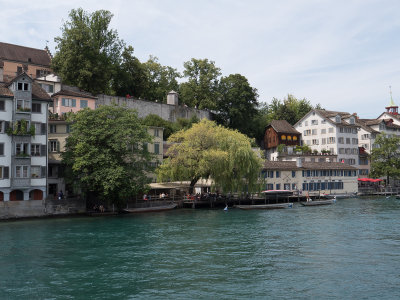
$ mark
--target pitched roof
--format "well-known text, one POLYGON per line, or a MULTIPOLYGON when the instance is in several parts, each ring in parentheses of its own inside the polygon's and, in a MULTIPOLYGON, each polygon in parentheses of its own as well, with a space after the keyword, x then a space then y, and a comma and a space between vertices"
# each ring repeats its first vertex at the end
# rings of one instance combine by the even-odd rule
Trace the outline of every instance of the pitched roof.
POLYGON ((73 86, 65 85, 64 84, 61 86, 61 90, 51 96, 56 96, 61 95, 65 96, 80 97, 86 98, 97 99, 94 95, 88 92, 82 90, 77 87, 73 86))
POLYGON ((302 167, 300 168, 296 166, 296 161, 264 161, 264 169, 283 170, 338 170, 356 170, 356 168, 344 163, 336 162, 302 162, 302 167))
POLYGON ((352 116, 354 116, 356 120, 356 118, 355 116, 347 112, 330 111, 326 110, 315 109, 315 113, 316 112, 326 119, 331 123, 338 126, 355 127, 360 127, 360 125, 356 124, 351 124, 344 120, 343 119, 344 118, 348 118, 352 116), (329 119, 336 116, 338 115, 340 116, 342 120, 340 121, 342 122, 338 123, 334 120, 329 119))
POLYGON ((266 127, 270 126, 273 127, 276 132, 279 133, 283 133, 298 134, 302 134, 295 129, 294 129, 292 125, 291 125, 285 120, 274 120, 266 127))
POLYGON ((40 85, 35 82, 32 82, 32 99, 38 100, 42 100, 51 101, 51 97, 48 94, 40 85))
POLYGON ((7 83, 1 82, 0 83, 0 96, 13 97, 13 93, 9 90, 8 85, 7 83))
POLYGON ((38 65, 42 65, 48 67, 50 67, 51 62, 51 58, 49 54, 46 50, 31 48, 12 44, 4 43, 0 42, 0 61, 3 60, 17 61, 17 62, 34 64, 38 65))

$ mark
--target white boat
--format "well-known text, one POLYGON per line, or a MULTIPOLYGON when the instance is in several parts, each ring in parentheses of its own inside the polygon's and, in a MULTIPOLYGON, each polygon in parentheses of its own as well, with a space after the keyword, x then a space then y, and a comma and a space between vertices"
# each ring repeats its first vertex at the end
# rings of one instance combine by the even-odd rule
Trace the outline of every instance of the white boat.
POLYGON ((336 198, 332 199, 322 200, 314 200, 303 202, 299 202, 304 206, 310 206, 327 205, 332 204, 336 202, 336 198))
POLYGON ((293 207, 293 203, 280 203, 276 204, 272 204, 256 205, 235 205, 235 207, 241 209, 245 210, 260 209, 276 209, 291 208, 293 207))

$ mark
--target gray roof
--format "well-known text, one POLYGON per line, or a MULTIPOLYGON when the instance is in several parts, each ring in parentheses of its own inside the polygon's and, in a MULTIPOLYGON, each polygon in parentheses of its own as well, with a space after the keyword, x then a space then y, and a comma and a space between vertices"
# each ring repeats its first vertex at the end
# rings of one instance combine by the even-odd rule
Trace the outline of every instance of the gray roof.
POLYGON ((302 162, 302 167, 300 168, 296 166, 296 161, 264 161, 264 169, 281 170, 335 170, 333 169, 340 170, 356 170, 356 168, 344 163, 336 162, 302 162))
POLYGON ((287 133, 300 135, 301 133, 296 130, 292 125, 285 120, 273 120, 267 127, 271 126, 277 133, 287 133))

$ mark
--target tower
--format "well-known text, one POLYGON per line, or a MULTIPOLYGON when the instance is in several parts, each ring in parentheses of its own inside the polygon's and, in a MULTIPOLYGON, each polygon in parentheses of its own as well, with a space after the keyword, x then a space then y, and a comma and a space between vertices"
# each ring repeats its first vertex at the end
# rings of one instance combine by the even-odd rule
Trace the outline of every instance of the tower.
POLYGON ((392 98, 392 95, 391 86, 389 86, 390 92, 390 102, 389 106, 386 107, 387 113, 394 115, 398 115, 398 106, 394 104, 394 102, 392 98))

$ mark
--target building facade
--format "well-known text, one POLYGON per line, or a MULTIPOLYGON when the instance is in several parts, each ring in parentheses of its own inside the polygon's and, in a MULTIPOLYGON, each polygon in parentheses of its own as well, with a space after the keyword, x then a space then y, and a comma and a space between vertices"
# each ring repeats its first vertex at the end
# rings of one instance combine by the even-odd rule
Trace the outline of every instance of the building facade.
POLYGON ((0 145, 0 163, 1 167, 0 194, 0 198, 4 201, 31 200, 40 200, 45 199, 47 192, 47 127, 48 105, 50 98, 44 90, 39 86, 27 74, 23 73, 6 84, 4 83, 0 85, 0 118, 1 122, 0 145))
POLYGON ((24 72, 31 78, 36 78, 51 73, 51 54, 47 48, 43 50, 5 43, 0 42, 0 81, 8 82, 18 75, 24 72))
POLYGON ((357 176, 357 169, 344 163, 332 162, 302 162, 300 158, 295 161, 265 161, 262 176, 265 182, 265 188, 268 190, 288 190, 297 191, 311 195, 328 194, 338 194, 355 193, 358 191, 357 176))

